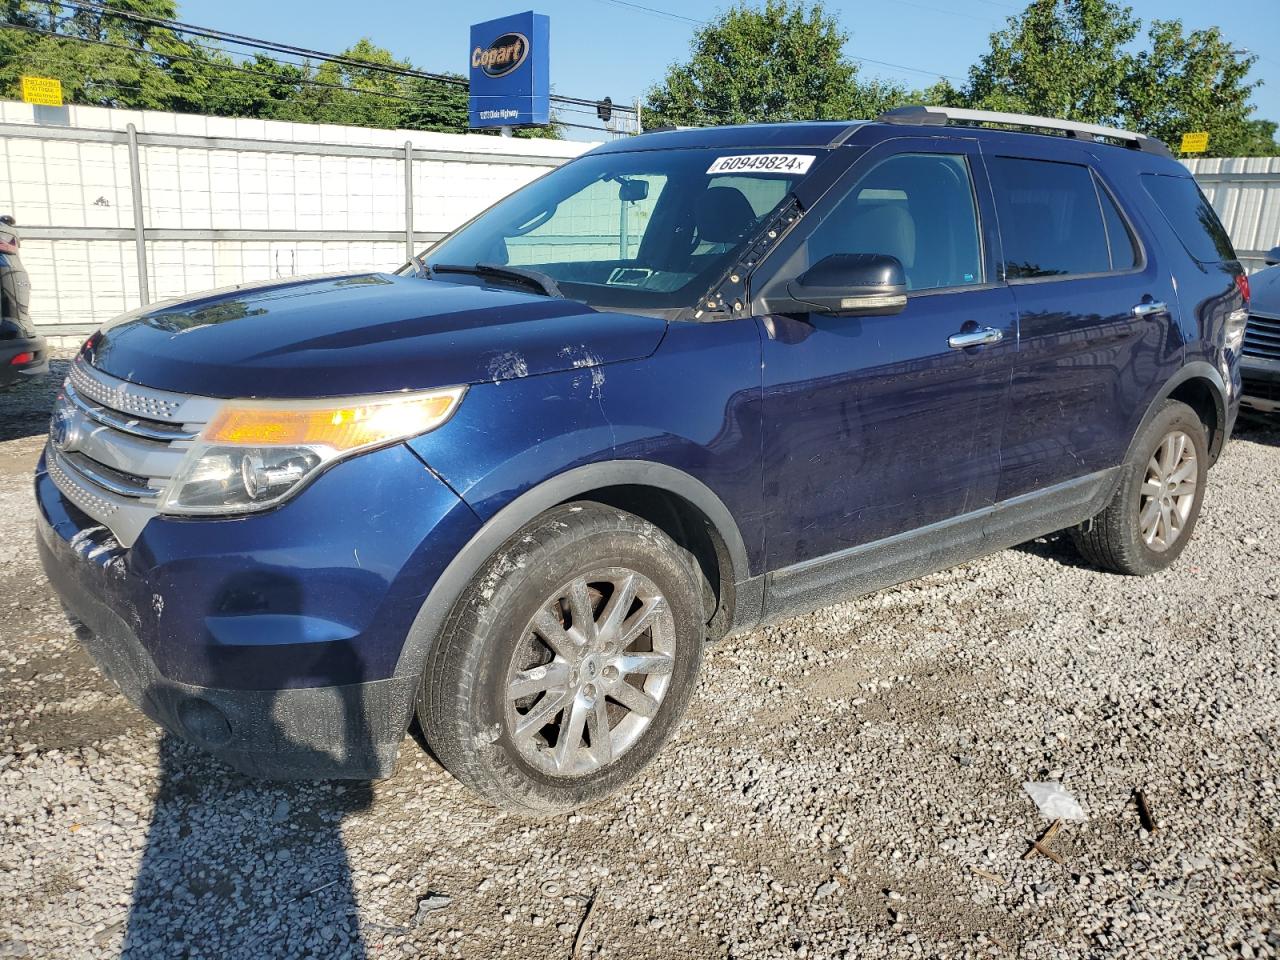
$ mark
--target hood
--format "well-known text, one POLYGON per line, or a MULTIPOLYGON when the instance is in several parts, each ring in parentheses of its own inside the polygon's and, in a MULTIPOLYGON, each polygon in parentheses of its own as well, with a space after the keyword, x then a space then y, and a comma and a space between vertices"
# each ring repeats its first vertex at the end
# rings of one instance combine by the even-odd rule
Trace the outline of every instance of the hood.
POLYGON ((1255 272, 1249 276, 1251 294, 1250 309, 1271 316, 1280 317, 1280 265, 1255 272))
POLYGON ((641 358, 655 351, 667 327, 664 320, 640 315, 599 312, 579 302, 492 287, 385 274, 346 274, 234 287, 151 306, 119 317, 90 339, 85 348, 88 361, 111 376, 160 389, 207 396, 295 398, 352 395, 496 381, 641 358))

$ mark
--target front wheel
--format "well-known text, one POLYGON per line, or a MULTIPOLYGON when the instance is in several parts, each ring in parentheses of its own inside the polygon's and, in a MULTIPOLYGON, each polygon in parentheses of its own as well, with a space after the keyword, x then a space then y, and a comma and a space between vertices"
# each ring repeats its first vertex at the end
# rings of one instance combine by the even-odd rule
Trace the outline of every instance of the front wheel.
POLYGON ((501 807, 523 813, 548 814, 564 811, 604 796, 637 774, 670 738, 683 714, 700 664, 703 639, 700 574, 690 556, 654 525, 632 515, 593 502, 560 506, 522 529, 490 559, 461 598, 431 653, 416 707, 427 741, 445 767, 459 779, 501 807))
POLYGON ((1179 556, 1190 538, 1201 508, 1209 459, 1205 426, 1194 411, 1182 402, 1167 400, 1136 439, 1119 488, 1107 508, 1091 521, 1071 531, 1074 542, 1084 558, 1095 565, 1124 574, 1145 575, 1164 569, 1179 556))

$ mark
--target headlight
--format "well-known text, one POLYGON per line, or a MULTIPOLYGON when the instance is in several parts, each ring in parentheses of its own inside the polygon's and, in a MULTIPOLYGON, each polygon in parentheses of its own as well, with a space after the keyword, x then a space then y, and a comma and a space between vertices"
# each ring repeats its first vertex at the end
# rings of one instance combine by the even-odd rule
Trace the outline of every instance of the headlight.
POLYGON ((169 486, 159 509, 169 514, 224 514, 259 510, 275 505, 298 490, 324 467, 337 460, 428 432, 447 422, 459 404, 466 388, 458 387, 424 393, 317 401, 232 401, 224 405, 199 435, 169 486))

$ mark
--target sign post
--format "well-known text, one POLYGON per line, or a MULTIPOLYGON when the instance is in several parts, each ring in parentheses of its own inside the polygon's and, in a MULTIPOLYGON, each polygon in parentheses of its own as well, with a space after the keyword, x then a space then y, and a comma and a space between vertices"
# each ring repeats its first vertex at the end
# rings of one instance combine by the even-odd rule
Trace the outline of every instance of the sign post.
POLYGON ((550 123, 549 43, 549 17, 531 11, 476 24, 471 27, 469 121, 472 128, 540 126, 550 123))

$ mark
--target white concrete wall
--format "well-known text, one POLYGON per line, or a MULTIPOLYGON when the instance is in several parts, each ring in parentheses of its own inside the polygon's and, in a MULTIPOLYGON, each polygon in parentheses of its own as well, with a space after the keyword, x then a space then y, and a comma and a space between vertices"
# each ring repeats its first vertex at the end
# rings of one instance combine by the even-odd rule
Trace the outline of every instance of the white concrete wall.
MULTIPOLYGON (((161 147, 141 147, 144 222, 148 228, 291 231, 404 231, 404 174, 401 160, 161 147)), ((498 153, 547 158, 543 165, 416 160, 414 164, 414 229, 420 232, 445 232, 548 169, 592 147, 590 143, 431 133, 71 106, 69 112, 73 127, 122 131, 132 122, 141 133, 168 133, 261 140, 401 147, 409 140, 417 149, 461 151, 474 157, 498 153)), ((0 136, 0 212, 12 212, 21 227, 134 227, 127 148, 123 144, 60 141, 0 136)), ((299 241, 283 238, 269 241, 185 240, 148 241, 148 268, 152 300, 235 283, 327 271, 394 268, 404 261, 404 242, 299 241)), ((132 241, 25 239, 21 254, 33 286, 33 319, 40 325, 100 323, 139 304, 136 257, 132 241)), ((0 100, 0 123, 35 124, 33 106, 0 100)))

